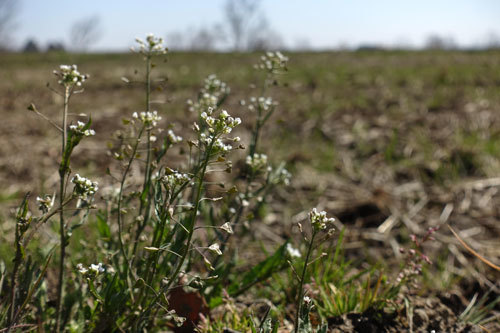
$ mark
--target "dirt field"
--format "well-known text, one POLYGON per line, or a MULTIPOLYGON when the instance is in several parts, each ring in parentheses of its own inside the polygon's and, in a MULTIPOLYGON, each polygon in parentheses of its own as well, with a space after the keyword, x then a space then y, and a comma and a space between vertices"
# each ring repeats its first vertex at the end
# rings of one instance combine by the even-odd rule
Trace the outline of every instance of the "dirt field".
MULTIPOLYGON (((337 228, 346 227, 345 254, 347 258, 368 263, 379 263, 396 273, 400 260, 399 245, 408 243, 410 234, 423 234, 428 227, 442 226, 428 250, 434 264, 427 270, 418 290, 411 293, 416 303, 413 318, 415 331, 425 331, 437 326, 443 331, 482 332, 478 327, 457 320, 476 293, 478 299, 485 295, 492 302, 500 297, 499 273, 488 267, 466 251, 445 226, 449 223, 472 248, 498 265, 500 256, 500 52, 402 52, 383 52, 290 54, 289 71, 272 91, 273 98, 281 103, 264 133, 262 149, 274 163, 285 161, 293 175, 291 186, 275 194, 275 203, 258 233, 265 242, 295 237, 290 227, 302 218, 310 207, 319 206, 338 218, 337 228), (449 322, 434 321, 448 313, 449 322)), ((57 169, 59 137, 54 127, 26 108, 31 102, 46 116, 58 122, 62 101, 45 84, 57 85, 51 71, 61 64, 78 64, 80 71, 91 74, 83 94, 73 96, 71 114, 91 114, 97 135, 83 143, 75 156, 74 165, 103 184, 110 183, 105 171, 114 164, 108 152, 114 132, 121 128, 121 119, 143 109, 141 85, 133 82, 139 76, 133 70, 140 67, 140 59, 133 55, 3 54, 0 58, 0 205, 0 233, 7 233, 11 211, 25 192, 41 193, 53 191, 58 180, 57 169)), ((257 83, 258 78, 252 67, 259 54, 194 54, 172 53, 166 62, 157 64, 153 98, 165 128, 173 124, 180 134, 197 118, 187 110, 186 99, 195 98, 205 76, 214 73, 231 87, 227 109, 243 119, 254 117, 239 104, 239 100, 260 94, 249 82, 257 83)), ((361 319, 347 316, 332 319, 331 326, 345 332, 401 331, 409 328, 402 314, 391 327, 361 326, 361 319)), ((498 318, 484 326, 491 332, 500 331, 498 318)), ((8 258, 9 245, 1 244, 0 257, 8 258)), ((243 143, 249 138, 243 128, 241 134, 243 143)), ((498 315, 500 308, 498 303, 494 309, 498 315)))

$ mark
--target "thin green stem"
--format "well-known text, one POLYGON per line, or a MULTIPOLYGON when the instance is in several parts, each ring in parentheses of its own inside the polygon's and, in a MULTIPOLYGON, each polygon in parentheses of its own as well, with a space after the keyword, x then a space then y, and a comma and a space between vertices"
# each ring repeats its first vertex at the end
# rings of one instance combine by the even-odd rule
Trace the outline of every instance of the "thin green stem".
POLYGON ((146 59, 146 105, 146 110, 144 111, 150 111, 150 102, 151 84, 150 76, 151 70, 151 57, 149 54, 146 59))
POLYGON ((8 328, 7 333, 10 332, 11 327, 15 324, 14 321, 16 311, 15 306, 16 297, 17 281, 17 274, 22 258, 20 239, 19 231, 19 227, 16 222, 15 243, 16 241, 16 253, 14 261, 14 268, 11 275, 11 289, 10 316, 8 322, 8 328))
MULTIPOLYGON (((59 223, 60 243, 60 254, 59 269, 56 306, 56 332, 59 333, 61 328, 62 302, 62 298, 64 290, 64 267, 66 251, 66 235, 64 214, 64 210, 62 208, 59 215, 60 219, 59 223)), ((65 155, 67 135, 67 120, 69 101, 71 90, 69 86, 65 86, 64 103, 64 108, 62 118, 62 133, 61 158, 64 159, 65 155)), ((65 180, 67 172, 66 167, 59 170, 60 179, 59 200, 60 207, 64 207, 65 187, 65 180)), ((66 164, 63 160, 61 164, 66 164)))
MULTIPOLYGON (((151 133, 151 127, 147 127, 147 148, 146 167, 144 177, 143 186, 143 190, 141 198, 140 202, 139 215, 143 215, 144 208, 146 208, 143 221, 138 223, 132 253, 132 260, 134 260, 136 254, 139 238, 148 222, 149 218, 150 202, 149 193, 149 189, 151 178, 151 139, 150 141, 151 133), (143 200, 142 196, 146 195, 143 200)), ((145 102, 146 112, 150 111, 151 80, 151 57, 149 54, 146 58, 146 75, 145 79, 146 85, 145 92, 146 98, 145 102)))
MULTIPOLYGON (((141 290, 139 295, 137 299, 137 305, 142 303, 145 288, 150 285, 154 276, 160 253, 156 252, 148 258, 146 265, 145 273, 146 275, 145 284, 141 290)), ((168 217, 167 208, 167 199, 165 199, 163 204, 161 218, 159 222, 158 226, 155 230, 151 245, 153 247, 159 248, 164 234, 165 226, 167 222, 168 217)))
POLYGON ((129 159, 124 172, 120 184, 120 188, 118 198, 118 205, 117 203, 118 214, 117 219, 119 231, 118 234, 120 249, 120 251, 124 257, 127 263, 127 268, 129 264, 128 257, 124 247, 123 236, 122 237, 123 230, 122 211, 123 191, 125 182, 131 167, 132 163, 135 158, 141 137, 145 127, 143 125, 140 130, 133 148, 129 159))
POLYGON ((297 311, 295 321, 295 328, 294 333, 298 333, 299 327, 299 320, 303 302, 303 286, 308 265, 310 257, 312 252, 314 240, 316 235, 316 232, 313 227, 313 229, 311 239, 308 248, 302 272, 300 279, 299 286, 299 293, 297 298, 296 305, 297 311))
POLYGON ((194 227, 198 211, 200 206, 202 190, 203 186, 203 181, 207 166, 210 158, 213 145, 216 140, 216 135, 213 135, 211 142, 207 149, 205 153, 205 159, 203 162, 202 169, 199 178, 196 194, 195 204, 191 218, 188 225, 188 234, 186 244, 186 248, 174 272, 168 282, 165 286, 161 288, 156 297, 152 300, 148 306, 140 315, 136 322, 136 326, 140 325, 142 320, 151 310, 154 305, 159 299, 164 292, 169 290, 172 285, 177 278, 188 255, 191 242, 194 231, 194 227))
POLYGON ((150 138, 151 134, 151 129, 147 127, 147 152, 146 167, 143 184, 143 188, 140 200, 139 217, 143 215, 144 208, 146 207, 142 222, 137 223, 137 231, 136 229, 134 244, 132 252, 132 260, 136 259, 135 258, 140 236, 146 225, 149 219, 150 207, 150 189, 149 189, 151 181, 151 142, 150 138))

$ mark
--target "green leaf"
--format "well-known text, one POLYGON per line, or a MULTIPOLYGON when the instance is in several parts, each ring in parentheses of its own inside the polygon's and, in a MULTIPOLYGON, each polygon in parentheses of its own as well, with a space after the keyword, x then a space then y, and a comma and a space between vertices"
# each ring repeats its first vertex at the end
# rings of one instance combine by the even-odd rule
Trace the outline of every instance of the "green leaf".
POLYGON ((255 266, 243 276, 242 280, 231 284, 228 289, 228 293, 232 296, 236 296, 242 293, 257 283, 262 281, 268 278, 275 272, 279 270, 283 267, 286 262, 287 255, 286 250, 287 241, 277 249, 275 253, 264 260, 255 266))
MULTIPOLYGON (((286 249, 287 241, 277 249, 274 253, 245 273, 241 279, 232 283, 227 289, 229 295, 234 297, 241 294, 256 284, 265 280, 271 276, 274 273, 282 269, 285 265, 287 256, 286 249)), ((211 299, 209 303, 210 307, 214 307, 222 303, 222 297, 216 296, 211 299)))
POLYGON ((102 213, 98 213, 96 217, 97 217, 97 228, 100 235, 103 238, 109 239, 111 236, 110 230, 109 226, 105 217, 102 213))

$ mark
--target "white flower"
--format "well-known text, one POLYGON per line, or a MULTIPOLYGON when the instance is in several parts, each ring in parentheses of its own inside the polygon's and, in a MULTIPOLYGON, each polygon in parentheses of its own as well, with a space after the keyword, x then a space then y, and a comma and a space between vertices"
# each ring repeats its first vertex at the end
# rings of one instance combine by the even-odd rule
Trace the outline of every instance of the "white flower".
POLYGON ((75 184, 74 191, 77 196, 81 199, 85 201, 87 201, 89 196, 92 196, 97 192, 98 188, 98 184, 97 182, 93 182, 85 177, 81 177, 78 173, 72 178, 71 182, 75 184))
POLYGON ((289 256, 292 258, 297 257, 295 258, 300 258, 301 256, 301 254, 299 250, 295 248, 294 248, 289 242, 286 247, 286 250, 289 256))
POLYGON ((46 213, 53 207, 55 199, 55 196, 51 196, 47 195, 43 197, 37 197, 37 199, 36 199, 39 205, 39 210, 41 210, 44 214, 46 213))
POLYGON ((262 96, 257 98, 256 97, 252 97, 250 98, 248 103, 244 101, 242 105, 248 105, 247 107, 249 111, 254 111, 256 110, 260 112, 264 112, 266 113, 272 111, 279 104, 270 97, 264 97, 262 96))
POLYGON ((167 133, 167 136, 170 143, 175 144, 180 142, 184 139, 180 136, 177 136, 173 131, 169 129, 167 133))
POLYGON ((187 102, 189 106, 189 111, 195 111, 200 112, 210 107, 215 109, 229 93, 230 89, 225 82, 223 82, 217 78, 215 74, 211 74, 206 78, 204 82, 204 86, 201 90, 197 101, 188 100, 187 102))
POLYGON ((285 168, 284 167, 284 163, 282 163, 274 170, 274 172, 272 168, 268 169, 269 172, 271 172, 270 178, 270 182, 276 184, 280 184, 282 183, 287 186, 290 185, 291 178, 292 176, 290 172, 285 168))
POLYGON ((84 128, 88 125, 80 121, 79 122, 78 120, 76 125, 70 125, 69 128, 74 134, 82 136, 86 136, 86 137, 95 135, 95 131, 92 129, 84 128))
POLYGON ((229 114, 226 110, 222 110, 217 117, 212 116, 214 110, 210 107, 205 111, 200 114, 200 118, 204 120, 207 126, 210 133, 221 134, 227 134, 231 133, 232 129, 241 124, 241 119, 237 117, 235 118, 229 115, 229 114))
POLYGON ((137 52, 148 56, 161 55, 168 53, 168 48, 163 45, 164 40, 160 37, 155 37, 153 33, 146 34, 146 41, 141 40, 143 39, 137 38, 135 40, 138 45, 138 49, 134 48, 130 49, 134 52, 137 52))
POLYGON ((265 55, 261 56, 261 61, 256 67, 256 68, 268 71, 270 73, 276 73, 287 69, 287 63, 289 59, 280 52, 267 52, 265 55))
POLYGON ((311 212, 309 214, 309 218, 311 223, 315 230, 322 230, 326 229, 328 225, 333 223, 335 220, 335 218, 329 218, 327 217, 327 213, 324 211, 318 212, 316 208, 313 208, 311 212))
POLYGON ((162 117, 158 115, 157 111, 148 111, 144 112, 139 112, 141 113, 133 112, 132 117, 136 119, 140 119, 143 124, 147 126, 156 126, 158 121, 162 119, 162 117))
POLYGON ((96 273, 96 274, 103 273, 105 270, 102 263, 98 263, 97 265, 95 264, 91 264, 90 266, 90 270, 96 273))
POLYGON ((89 270, 82 265, 84 264, 79 263, 78 265, 77 263, 77 268, 80 273, 82 274, 86 274, 88 271, 89 270))
MULTIPOLYGON (((223 152, 223 153, 231 151, 233 147, 231 145, 227 145, 223 143, 223 142, 220 138, 216 138, 212 146, 212 151, 215 152, 223 152)), ((211 145, 213 141, 213 137, 212 136, 208 136, 204 133, 200 133, 200 141, 207 147, 211 145)))
POLYGON ((246 164, 251 167, 254 171, 257 171, 263 169, 266 165, 267 167, 268 159, 267 155, 263 154, 253 154, 255 155, 251 156, 250 155, 246 157, 246 164))
POLYGON ((100 274, 105 272, 106 270, 103 264, 101 263, 96 264, 92 264, 88 267, 84 267, 80 262, 77 266, 77 270, 85 277, 90 278, 94 278, 98 276, 100 274))
POLYGON ((60 71, 54 70, 53 73, 60 78, 58 83, 66 87, 71 87, 75 85, 80 87, 86 80, 89 76, 86 74, 81 74, 77 69, 77 65, 60 65, 59 70, 60 71))
POLYGON ((169 174, 167 174, 161 178, 161 181, 167 189, 171 189, 175 187, 176 186, 181 185, 187 182, 191 179, 189 175, 184 173, 181 173, 175 170, 170 170, 169 168, 169 174))

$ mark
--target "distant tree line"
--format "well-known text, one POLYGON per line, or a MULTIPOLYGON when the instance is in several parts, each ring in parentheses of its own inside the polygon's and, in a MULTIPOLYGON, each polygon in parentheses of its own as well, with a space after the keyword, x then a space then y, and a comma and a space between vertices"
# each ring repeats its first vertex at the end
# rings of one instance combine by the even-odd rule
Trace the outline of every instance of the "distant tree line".
MULTIPOLYGON (((91 16, 77 21, 73 24, 70 30, 69 43, 69 50, 77 52, 84 52, 88 51, 89 47, 99 40, 102 34, 102 30, 101 28, 99 16, 91 16)), ((22 48, 22 52, 41 52, 45 51, 49 52, 54 51, 62 52, 67 50, 67 48, 62 41, 53 41, 48 43, 45 48, 39 45, 35 39, 31 38, 27 40, 22 48)))
MULTIPOLYGON (((280 34, 271 27, 267 18, 260 7, 261 0, 227 0, 222 8, 223 14, 223 21, 208 26, 192 27, 182 31, 174 31, 166 35, 166 41, 171 50, 200 51, 229 50, 242 52, 251 51, 281 49, 286 48, 280 34)), ((39 44, 34 38, 29 38, 19 50, 25 52, 40 52, 63 51, 86 52, 102 37, 102 30, 100 18, 96 16, 85 17, 73 23, 69 31, 68 42, 52 41, 44 45, 39 44)), ((21 0, 0 0, 0 51, 12 51, 12 32, 16 25, 16 18, 21 0)), ((436 50, 452 50, 461 48, 452 37, 435 34, 428 36, 423 45, 423 49, 436 50)), ((331 49, 344 50, 359 50, 363 51, 391 49, 415 49, 410 43, 404 40, 389 46, 382 46, 378 44, 364 43, 353 48, 343 44, 331 49)), ((492 32, 472 49, 500 49, 500 36, 492 32)), ((312 50, 309 40, 304 38, 296 41, 295 50, 312 50)))

